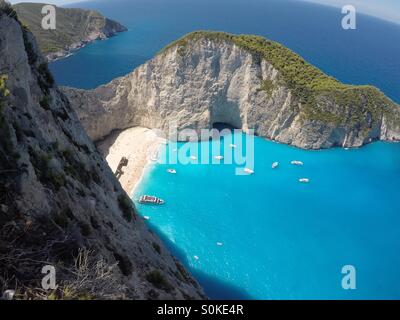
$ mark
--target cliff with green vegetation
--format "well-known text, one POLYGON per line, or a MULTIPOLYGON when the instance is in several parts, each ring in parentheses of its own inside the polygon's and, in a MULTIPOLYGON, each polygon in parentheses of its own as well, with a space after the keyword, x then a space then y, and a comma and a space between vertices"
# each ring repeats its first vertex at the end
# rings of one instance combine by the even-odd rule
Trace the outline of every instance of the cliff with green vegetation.
POLYGON ((42 28, 42 20, 44 16, 41 11, 45 4, 35 3, 21 3, 14 6, 20 20, 34 35, 38 42, 41 51, 51 60, 59 58, 64 56, 70 52, 80 48, 88 43, 98 39, 106 39, 116 34, 127 30, 124 26, 101 15, 99 12, 91 10, 75 9, 56 7, 56 30, 46 30, 42 28))
POLYGON ((134 126, 144 126, 163 129, 167 132, 171 120, 178 122, 179 129, 190 128, 198 130, 212 127, 213 123, 224 122, 243 130, 254 129, 256 134, 270 139, 308 149, 328 148, 333 146, 356 147, 375 140, 400 140, 400 107, 375 87, 346 85, 327 75, 284 46, 261 37, 250 35, 235 35, 218 32, 200 31, 191 33, 167 46, 153 59, 126 76, 93 90, 64 89, 91 137, 96 140, 105 136, 113 130, 134 126))
POLYGON ((14 291, 14 298, 23 299, 195 299, 204 298, 202 290, 188 272, 169 252, 158 238, 148 230, 127 194, 123 190, 107 164, 87 135, 65 95, 61 93, 54 81, 31 33, 17 21, 15 10, 0 0, 0 298, 6 290, 14 291), (47 265, 55 267, 57 289, 47 290, 41 287, 42 268, 47 265))

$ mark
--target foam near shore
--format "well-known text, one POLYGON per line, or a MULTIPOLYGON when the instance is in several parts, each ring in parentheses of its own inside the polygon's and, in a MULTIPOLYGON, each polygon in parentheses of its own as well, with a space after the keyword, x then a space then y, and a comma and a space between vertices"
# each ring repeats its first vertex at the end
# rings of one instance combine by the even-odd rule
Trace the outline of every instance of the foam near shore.
POLYGON ((123 188, 130 196, 140 181, 146 167, 158 152, 160 145, 165 143, 165 139, 158 137, 152 130, 141 127, 135 127, 128 129, 113 133, 97 145, 99 149, 107 161, 113 172, 115 172, 122 157, 126 157, 128 160, 128 165, 122 169, 124 173, 119 180, 123 188))

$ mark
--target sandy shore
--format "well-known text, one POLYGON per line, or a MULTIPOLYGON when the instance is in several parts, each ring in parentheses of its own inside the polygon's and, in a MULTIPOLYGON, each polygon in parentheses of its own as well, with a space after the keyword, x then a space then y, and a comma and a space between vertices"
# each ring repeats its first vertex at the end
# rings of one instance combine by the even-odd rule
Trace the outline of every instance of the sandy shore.
POLYGON ((124 173, 120 180, 121 185, 130 196, 140 181, 145 168, 151 161, 157 153, 161 144, 165 143, 164 139, 157 137, 155 133, 149 129, 141 127, 135 127, 118 132, 113 133, 104 140, 97 144, 98 148, 102 153, 106 159, 113 172, 115 172, 118 165, 122 157, 126 157, 129 161, 127 166, 122 169, 124 173))

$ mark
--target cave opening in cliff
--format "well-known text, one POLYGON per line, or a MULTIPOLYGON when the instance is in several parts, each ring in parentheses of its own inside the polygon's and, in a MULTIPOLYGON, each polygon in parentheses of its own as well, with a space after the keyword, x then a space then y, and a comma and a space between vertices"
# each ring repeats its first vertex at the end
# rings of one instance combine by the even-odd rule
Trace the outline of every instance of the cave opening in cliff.
POLYGON ((210 142, 212 140, 219 140, 222 136, 226 136, 234 132, 234 130, 238 129, 237 127, 232 125, 232 124, 225 122, 213 122, 211 125, 211 130, 212 128, 211 135, 209 138, 210 142))
POLYGON ((227 129, 232 131, 236 129, 241 129, 229 123, 223 122, 214 122, 212 125, 212 129, 217 129, 218 131, 222 131, 227 129))

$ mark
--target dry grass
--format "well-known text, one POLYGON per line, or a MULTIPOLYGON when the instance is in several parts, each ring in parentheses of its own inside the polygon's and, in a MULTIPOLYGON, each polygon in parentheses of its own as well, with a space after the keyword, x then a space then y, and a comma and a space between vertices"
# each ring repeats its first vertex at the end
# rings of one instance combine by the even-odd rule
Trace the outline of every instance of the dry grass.
POLYGON ((7 290, 15 290, 15 299, 44 299, 48 300, 63 299, 71 300, 86 299, 126 299, 127 288, 123 285, 122 278, 116 263, 111 265, 93 249, 80 247, 72 235, 63 231, 52 222, 39 224, 32 221, 12 220, 3 224, 0 228, 0 297, 7 290), (41 281, 44 276, 41 272, 44 265, 51 265, 55 267, 57 288, 53 290, 45 290, 41 288, 41 281), (42 230, 48 229, 47 233, 42 230))

